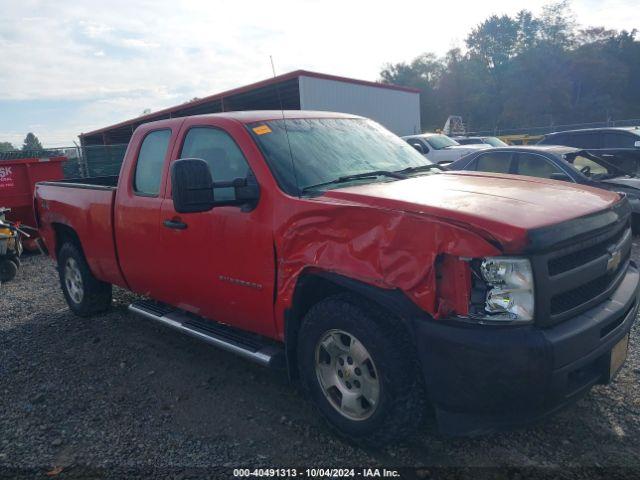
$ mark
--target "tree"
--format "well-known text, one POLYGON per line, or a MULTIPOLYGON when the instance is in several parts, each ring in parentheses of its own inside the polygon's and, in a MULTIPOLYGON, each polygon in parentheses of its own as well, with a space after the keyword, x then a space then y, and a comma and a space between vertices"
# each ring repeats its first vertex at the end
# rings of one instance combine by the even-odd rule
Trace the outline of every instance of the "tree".
POLYGON ((417 88, 421 91, 421 116, 423 129, 441 128, 448 115, 462 115, 466 125, 477 131, 488 131, 603 121, 610 117, 615 119, 640 118, 640 42, 635 31, 618 31, 599 26, 592 26, 578 30, 568 0, 562 0, 546 5, 539 16, 525 9, 514 15, 492 15, 473 28, 465 40, 467 49, 453 48, 442 58, 426 52, 410 62, 385 65, 380 74, 382 81, 417 88))
POLYGON ((407 86, 420 89, 421 114, 421 121, 423 126, 432 124, 430 123, 441 116, 433 107, 436 102, 434 95, 436 83, 442 72, 443 67, 434 54, 424 54, 416 58, 409 64, 403 62, 395 64, 386 64, 380 74, 382 82, 407 86))
POLYGON ((468 36, 466 40, 467 47, 471 53, 480 57, 490 69, 498 68, 506 64, 516 52, 516 48, 518 44, 519 30, 519 25, 517 21, 506 15, 500 17, 493 15, 486 20, 473 30, 468 36))
POLYGON ((551 44, 561 48, 567 48, 572 46, 575 41, 575 30, 576 24, 575 17, 570 8, 570 4, 569 0, 562 0, 543 7, 543 12, 540 18, 540 30, 543 40, 551 44))
POLYGON ((518 24, 518 35, 516 49, 517 53, 521 53, 537 45, 540 35, 541 24, 540 20, 535 18, 531 12, 526 10, 521 10, 516 16, 516 20, 518 24))
POLYGON ((23 151, 39 151, 44 150, 38 138, 30 131, 25 138, 22 148, 23 151))
POLYGON ((9 142, 0 142, 0 152, 5 152, 15 150, 15 147, 9 142))
POLYGON ((607 29, 603 27, 590 27, 579 30, 579 34, 577 38, 577 42, 580 46, 589 44, 598 43, 605 43, 615 38, 619 33, 615 30, 611 29, 607 29))

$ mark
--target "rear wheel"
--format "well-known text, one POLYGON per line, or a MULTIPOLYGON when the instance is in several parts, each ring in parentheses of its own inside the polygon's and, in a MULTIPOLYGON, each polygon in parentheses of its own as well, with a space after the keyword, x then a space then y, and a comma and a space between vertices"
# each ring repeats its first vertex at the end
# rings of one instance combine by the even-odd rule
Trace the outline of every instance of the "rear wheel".
POLYGON ((379 445, 409 437, 420 424, 425 410, 423 385, 412 344, 404 327, 396 317, 372 307, 356 296, 343 294, 327 298, 311 308, 305 317, 299 334, 298 351, 298 363, 303 389, 329 424, 341 434, 352 440, 372 445, 379 445))
POLYGON ((65 243, 61 248, 58 254, 58 268, 61 286, 66 300, 72 311, 79 316, 88 316, 108 309, 112 299, 112 286, 95 278, 91 272, 81 251, 75 244, 65 243))

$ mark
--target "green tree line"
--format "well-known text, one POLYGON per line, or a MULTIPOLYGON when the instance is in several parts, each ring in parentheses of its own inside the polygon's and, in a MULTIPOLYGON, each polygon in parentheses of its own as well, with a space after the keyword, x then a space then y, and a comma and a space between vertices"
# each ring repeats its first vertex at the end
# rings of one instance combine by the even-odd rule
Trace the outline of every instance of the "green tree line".
POLYGON ((448 115, 461 115, 470 130, 495 130, 606 121, 610 119, 640 118, 640 41, 636 40, 637 31, 619 31, 602 27, 577 28, 568 0, 546 5, 538 17, 525 9, 514 15, 491 16, 473 29, 465 39, 465 49, 453 48, 443 58, 427 52, 408 63, 386 64, 380 74, 383 82, 419 88, 421 94, 421 112, 422 126, 424 130, 442 127, 448 115))
MULTIPOLYGON (((43 149, 42 145, 37 136, 30 131, 25 138, 21 149, 24 151, 42 151, 43 149)), ((0 152, 7 152, 17 150, 12 143, 8 142, 0 142, 0 152)))

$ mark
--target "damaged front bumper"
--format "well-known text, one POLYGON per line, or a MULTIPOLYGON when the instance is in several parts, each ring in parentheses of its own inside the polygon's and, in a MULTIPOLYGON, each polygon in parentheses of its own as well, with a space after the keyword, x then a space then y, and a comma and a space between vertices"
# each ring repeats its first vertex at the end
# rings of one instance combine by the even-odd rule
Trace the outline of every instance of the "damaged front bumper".
POLYGON ((435 407, 439 426, 443 433, 454 435, 476 435, 535 422, 577 400, 594 385, 610 381, 611 350, 628 335, 637 313, 640 274, 635 264, 630 263, 619 285, 607 300, 581 314, 548 328, 534 326, 494 326, 462 324, 456 321, 415 319, 413 323, 417 348, 429 395, 435 407))

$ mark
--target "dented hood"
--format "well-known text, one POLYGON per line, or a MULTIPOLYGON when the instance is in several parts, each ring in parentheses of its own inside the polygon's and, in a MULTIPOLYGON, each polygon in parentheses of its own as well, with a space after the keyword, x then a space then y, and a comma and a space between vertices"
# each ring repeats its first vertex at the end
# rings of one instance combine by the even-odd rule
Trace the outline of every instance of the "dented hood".
POLYGON ((445 173, 419 176, 403 180, 348 187, 328 191, 317 200, 326 201, 351 202, 378 208, 397 210, 413 214, 434 217, 458 225, 462 224, 489 239, 498 242, 508 251, 525 248, 528 242, 527 234, 532 230, 553 225, 611 208, 621 198, 615 193, 603 190, 556 181, 520 176, 473 172, 445 173))

